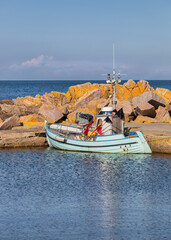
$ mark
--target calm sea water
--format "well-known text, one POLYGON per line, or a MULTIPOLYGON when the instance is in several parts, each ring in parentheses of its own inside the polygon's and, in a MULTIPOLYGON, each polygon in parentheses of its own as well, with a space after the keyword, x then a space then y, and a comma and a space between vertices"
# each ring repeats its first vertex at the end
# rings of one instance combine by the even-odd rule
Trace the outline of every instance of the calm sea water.
POLYGON ((32 240, 83 239, 98 240, 102 239, 125 240, 137 240, 141 239, 154 240, 170 239, 171 233, 171 158, 166 155, 134 155, 94 154, 66 152, 45 148, 39 148, 35 149, 0 150, 0 240, 32 240))
MULTIPOLYGON (((170 240, 171 232, 171 155, 129 155, 125 156, 121 155, 76 153, 60 151, 48 148, 30 149, 12 149, 0 150, 0 240, 66 240, 70 239, 91 240, 139 240, 143 239, 152 240, 170 240)), ((0 81, 0 99, 12 99, 18 96, 23 96, 41 94, 53 91, 66 92, 71 85, 81 84, 87 81, 0 81)), ((171 90, 171 81, 150 81, 150 86, 166 88, 171 90)), ((106 81, 93 81, 91 82, 104 83, 106 81)))
MULTIPOLYGON (((38 94, 42 95, 46 93, 47 92, 48 93, 52 91, 67 92, 69 87, 74 85, 81 84, 86 82, 88 81, 79 80, 75 81, 60 80, 56 81, 45 80, 43 81, 18 81, 12 80, 14 81, 9 81, 5 80, 7 81, 0 81, 0 100, 5 99, 13 99, 18 97, 27 96, 35 96, 38 94)), ((156 89, 157 87, 169 89, 171 90, 171 80, 150 80, 149 82, 152 87, 156 89)), ((106 83, 106 81, 98 80, 92 80, 87 82, 95 83, 106 83)), ((127 81, 122 81, 122 85, 125 82, 127 81)))

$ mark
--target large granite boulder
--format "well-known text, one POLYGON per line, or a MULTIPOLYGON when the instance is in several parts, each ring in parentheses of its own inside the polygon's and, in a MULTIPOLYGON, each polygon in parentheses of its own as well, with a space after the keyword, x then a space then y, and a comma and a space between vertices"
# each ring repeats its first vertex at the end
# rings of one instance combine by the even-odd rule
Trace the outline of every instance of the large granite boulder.
POLYGON ((62 113, 65 117, 66 116, 69 114, 69 110, 68 107, 64 106, 60 107, 62 108, 58 108, 62 113))
POLYGON ((138 96, 145 92, 148 92, 153 90, 153 88, 151 88, 148 82, 144 80, 141 80, 138 82, 137 83, 131 79, 130 78, 127 82, 122 85, 118 84, 116 86, 116 96, 118 100, 122 102, 123 101, 131 101, 132 99, 133 98, 138 96))
POLYGON ((136 110, 136 111, 139 115, 146 116, 153 118, 156 116, 155 107, 149 103, 147 102, 142 102, 138 104, 135 110, 136 110))
POLYGON ((116 87, 116 97, 120 102, 129 100, 129 101, 133 98, 132 93, 132 89, 127 87, 129 86, 127 84, 126 86, 124 85, 117 84, 116 87))
POLYGON ((144 80, 141 80, 137 82, 137 86, 139 87, 141 93, 146 92, 152 91, 153 89, 150 85, 148 81, 144 80))
POLYGON ((63 118, 63 114, 61 110, 60 110, 55 106, 51 104, 43 104, 39 109, 39 113, 43 118, 49 122, 57 122, 63 118))
POLYGON ((156 88, 156 90, 154 90, 155 93, 160 96, 164 99, 165 99, 166 103, 168 103, 171 97, 171 91, 167 89, 163 88, 156 88))
POLYGON ((156 110, 159 106, 166 106, 166 101, 161 97, 152 91, 149 92, 145 92, 139 96, 136 97, 132 99, 132 103, 133 103, 135 109, 141 102, 147 102, 154 106, 156 110))
POLYGON ((71 86, 66 94, 67 102, 68 103, 75 103, 79 100, 78 99, 82 97, 87 93, 91 91, 96 90, 98 89, 101 93, 101 97, 107 99, 112 91, 112 87, 110 85, 104 84, 92 84, 88 82, 83 84, 72 86, 71 86))
POLYGON ((169 113, 171 117, 171 98, 170 98, 167 105, 167 110, 169 113))
POLYGON ((38 95, 39 97, 28 96, 24 97, 18 97, 15 99, 13 99, 14 104, 17 106, 25 106, 26 108, 34 106, 39 106, 43 103, 43 99, 42 96, 38 95))
POLYGON ((20 117, 20 121, 25 127, 25 125, 29 126, 38 125, 44 123, 44 119, 41 115, 37 114, 33 114, 29 115, 23 116, 20 117))
POLYGON ((16 115, 13 116, 5 120, 4 122, 0 123, 0 130, 7 130, 11 129, 16 126, 20 126, 21 122, 20 124, 20 118, 16 115))
POLYGON ((87 101, 87 104, 75 105, 77 106, 76 110, 78 111, 76 112, 82 112, 87 113, 92 112, 89 114, 92 114, 94 116, 100 112, 102 108, 108 105, 109 103, 110 102, 106 99, 102 99, 104 98, 98 99, 94 98, 93 100, 89 101, 87 101))
POLYGON ((168 110, 161 106, 160 105, 157 111, 156 118, 155 119, 160 122, 170 122, 171 120, 171 118, 168 110))
POLYGON ((96 90, 89 91, 89 92, 84 94, 83 96, 78 99, 78 100, 75 104, 76 108, 82 108, 86 107, 89 102, 93 100, 96 100, 101 98, 101 93, 99 89, 94 89, 96 90))
POLYGON ((27 107, 23 104, 24 105, 17 105, 2 103, 4 104, 0 104, 0 115, 2 119, 6 119, 8 117, 15 115, 15 114, 19 116, 22 116, 34 113, 37 113, 38 111, 38 107, 36 106, 31 106, 27 107))
POLYGON ((43 104, 51 104, 56 106, 61 105, 65 105, 67 101, 66 95, 67 94, 53 91, 50 93, 46 93, 43 95, 42 96, 38 94, 34 97, 33 96, 19 97, 15 99, 13 99, 14 104, 20 106, 24 106, 28 108, 29 107, 39 107, 43 104))
MULTIPOLYGON (((79 111, 74 111, 70 113, 67 115, 67 122, 65 122, 65 123, 69 123, 69 124, 77 122, 76 121, 76 113, 79 111)), ((62 123, 64 124, 64 122, 62 123)))
POLYGON ((66 92, 67 103, 74 102, 75 102, 87 92, 88 91, 93 89, 90 89, 91 85, 90 81, 89 83, 88 81, 87 83, 79 85, 69 87, 69 89, 67 93, 66 92))
MULTIPOLYGON (((96 104, 98 113, 100 112, 102 108, 108 106, 110 102, 108 99, 101 98, 100 100, 94 100, 98 103, 96 104)), ((91 105, 91 102, 90 103, 91 105)))
POLYGON ((122 85, 125 87, 126 87, 126 88, 131 90, 137 87, 137 86, 136 82, 132 79, 130 79, 122 85))
POLYGON ((122 107, 123 109, 124 114, 131 115, 133 112, 133 110, 130 102, 128 101, 121 101, 123 102, 118 102, 116 106, 116 110, 119 111, 122 107))
POLYGON ((46 93, 42 96, 43 98, 43 102, 49 104, 51 104, 57 106, 62 105, 62 106, 66 104, 67 102, 67 98, 65 93, 55 92, 57 91, 53 91, 50 93, 46 93))
POLYGON ((119 111, 122 107, 125 118, 126 123, 127 122, 133 120, 135 117, 135 115, 132 107, 130 101, 123 101, 121 102, 117 101, 116 110, 119 111))

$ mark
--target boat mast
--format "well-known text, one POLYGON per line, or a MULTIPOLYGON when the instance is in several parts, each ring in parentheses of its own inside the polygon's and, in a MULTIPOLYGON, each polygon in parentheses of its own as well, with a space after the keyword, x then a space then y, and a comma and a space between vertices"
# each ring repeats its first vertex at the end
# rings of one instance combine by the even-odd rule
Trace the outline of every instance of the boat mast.
POLYGON ((113 78, 115 75, 115 46, 113 42, 113 78))
POLYGON ((115 84, 116 80, 116 76, 115 73, 116 75, 115 70, 115 46, 113 42, 113 69, 112 80, 113 94, 113 106, 115 110, 116 108, 116 103, 117 105, 116 96, 116 87, 115 89, 116 82, 115 84))
POLYGON ((120 77, 120 73, 116 74, 115 69, 115 46, 113 43, 113 66, 112 79, 110 78, 110 74, 108 74, 108 80, 106 82, 112 85, 113 91, 113 99, 112 101, 114 109, 116 109, 116 103, 117 105, 116 96, 116 90, 115 85, 121 82, 120 77))

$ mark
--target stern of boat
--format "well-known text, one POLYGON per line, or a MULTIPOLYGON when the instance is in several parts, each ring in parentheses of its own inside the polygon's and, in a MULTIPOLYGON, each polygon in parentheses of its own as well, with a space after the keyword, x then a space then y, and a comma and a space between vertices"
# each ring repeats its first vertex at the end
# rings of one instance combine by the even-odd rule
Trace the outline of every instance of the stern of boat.
POLYGON ((144 149, 144 153, 150 153, 148 154, 152 153, 152 152, 142 132, 143 131, 136 131, 137 135, 138 135, 144 149))

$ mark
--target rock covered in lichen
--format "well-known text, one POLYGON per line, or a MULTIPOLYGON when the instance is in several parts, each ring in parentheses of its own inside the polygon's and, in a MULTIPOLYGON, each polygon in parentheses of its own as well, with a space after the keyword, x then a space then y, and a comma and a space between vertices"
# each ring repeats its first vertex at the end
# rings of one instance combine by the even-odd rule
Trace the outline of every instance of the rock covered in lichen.
MULTIPOLYGON (((100 112, 101 108, 108 106, 112 106, 112 89, 111 85, 105 84, 92 84, 88 82, 87 83, 76 85, 69 88, 67 93, 61 93, 53 90, 51 93, 46 93, 42 96, 38 94, 35 97, 31 96, 21 97, 11 100, 4 100, 0 101, 0 118, 2 122, 13 115, 17 114, 24 125, 28 125, 32 122, 35 124, 42 123, 45 119, 52 122, 62 121, 68 124, 75 122, 75 116, 76 112, 80 112, 92 114, 94 116, 100 112), (50 109, 46 109, 46 114, 42 113, 43 106, 54 106, 50 109), (51 114, 54 116, 51 118, 51 114)), ((145 121, 143 117, 147 117, 146 121, 150 122, 170 122, 171 108, 171 91, 163 88, 158 88, 155 90, 149 85, 148 81, 142 80, 136 82, 131 79, 122 85, 117 83, 116 88, 116 94, 117 102, 116 109, 118 110, 122 108, 125 115, 125 121, 145 121), (165 110, 161 110, 160 106, 165 110)))

